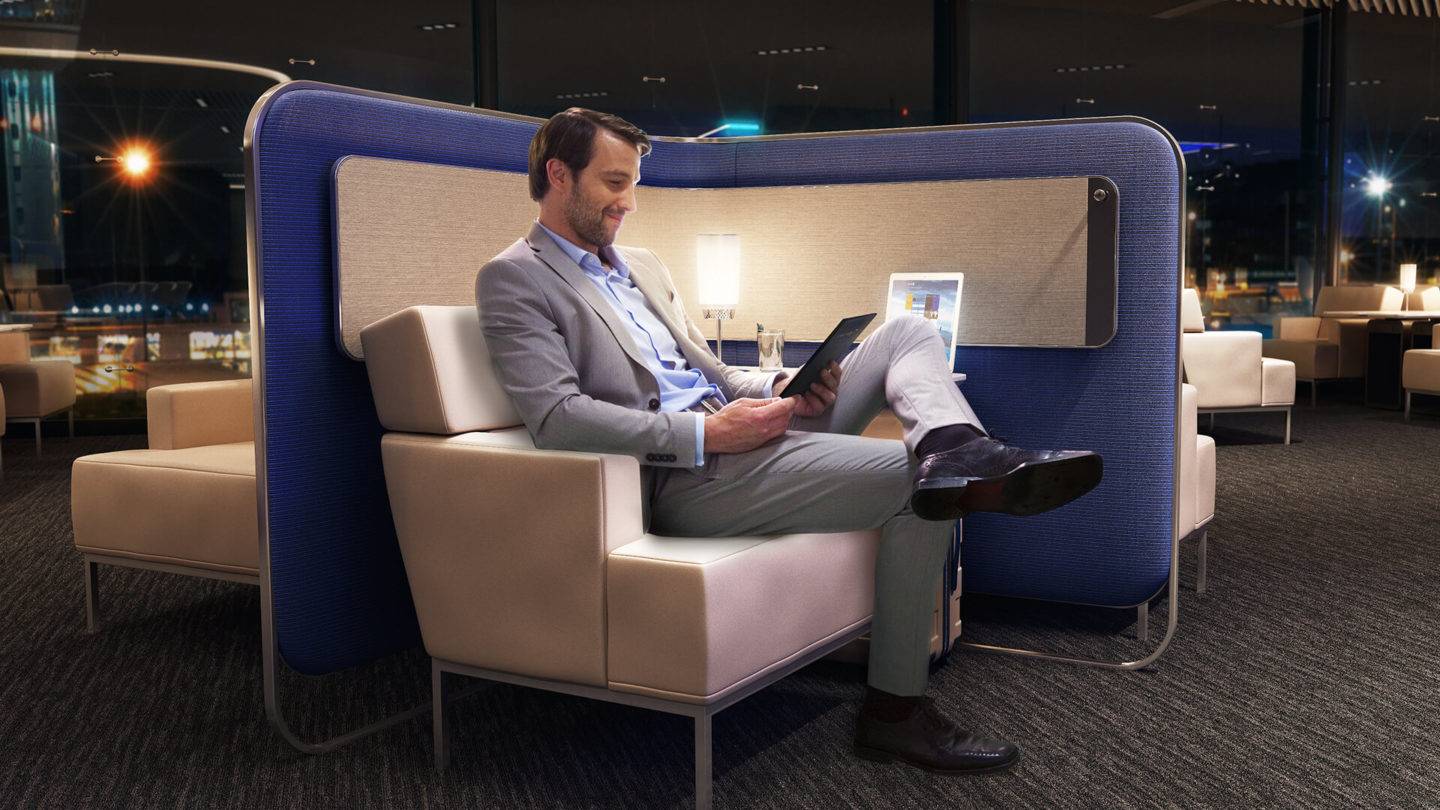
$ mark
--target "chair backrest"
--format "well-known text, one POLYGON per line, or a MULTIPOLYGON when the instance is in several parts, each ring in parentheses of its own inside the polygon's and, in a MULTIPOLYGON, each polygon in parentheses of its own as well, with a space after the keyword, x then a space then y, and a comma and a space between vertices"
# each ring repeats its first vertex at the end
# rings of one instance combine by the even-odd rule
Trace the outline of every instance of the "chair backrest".
POLYGON ((1367 286, 1328 286, 1322 288, 1316 301, 1315 314, 1323 317, 1327 312, 1350 311, 1400 311, 1403 300, 1403 294, 1398 288, 1382 285, 1369 285, 1367 286))
POLYGON ((518 426, 521 420, 495 374, 479 321, 477 309, 472 306, 411 306, 366 326, 360 334, 377 415, 387 430, 447 435, 473 431, 485 431, 518 426))
POLYGON ((11 363, 28 363, 31 359, 29 341, 29 332, 22 330, 0 331, 0 364, 11 363))
POLYGON ((1407 295, 1407 309, 1413 311, 1440 311, 1440 287, 1430 286, 1421 289, 1417 289, 1407 295))
POLYGON ((1181 292, 1181 327, 1183 333, 1199 333, 1204 331, 1204 320, 1197 289, 1193 288, 1184 288, 1181 292))

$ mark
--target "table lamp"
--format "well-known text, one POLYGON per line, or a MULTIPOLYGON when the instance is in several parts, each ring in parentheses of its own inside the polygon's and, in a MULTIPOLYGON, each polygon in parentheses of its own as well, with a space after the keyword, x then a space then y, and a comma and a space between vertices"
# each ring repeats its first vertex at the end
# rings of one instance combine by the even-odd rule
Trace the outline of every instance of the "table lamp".
POLYGON ((1415 291, 1417 279, 1417 263, 1405 263, 1400 265, 1399 272, 1399 286, 1405 296, 1402 309, 1409 310, 1409 295, 1415 291))
POLYGON ((739 239, 738 234, 698 234, 697 239, 697 274, 699 286, 699 301, 704 319, 714 318, 717 323, 717 339, 716 352, 717 358, 722 360, 723 321, 733 318, 738 296, 740 260, 739 239))

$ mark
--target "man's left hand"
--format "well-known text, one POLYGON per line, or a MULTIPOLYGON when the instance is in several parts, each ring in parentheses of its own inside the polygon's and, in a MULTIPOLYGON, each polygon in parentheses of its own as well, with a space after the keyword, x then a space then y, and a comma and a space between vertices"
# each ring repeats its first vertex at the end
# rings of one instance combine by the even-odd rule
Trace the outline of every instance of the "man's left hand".
MULTIPOLYGON (((812 383, 810 390, 804 394, 796 395, 799 399, 793 415, 800 417, 813 417, 821 415, 835 402, 842 371, 840 363, 833 361, 821 372, 820 382, 812 383)), ((776 379, 772 388, 777 394, 783 389, 789 375, 781 374, 776 379)))

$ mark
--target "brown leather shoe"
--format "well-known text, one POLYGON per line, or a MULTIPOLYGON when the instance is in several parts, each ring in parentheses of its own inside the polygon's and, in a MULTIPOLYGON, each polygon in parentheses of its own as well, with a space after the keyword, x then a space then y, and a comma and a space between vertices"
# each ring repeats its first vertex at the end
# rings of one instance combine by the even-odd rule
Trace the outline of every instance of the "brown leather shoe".
POLYGON ((915 698, 916 706, 910 716, 897 722, 886 722, 864 708, 860 711, 855 739, 855 753, 863 759, 882 762, 901 761, 934 773, 957 775, 1004 770, 1019 760, 1019 749, 1011 743, 979 736, 960 729, 936 709, 930 697, 915 698))

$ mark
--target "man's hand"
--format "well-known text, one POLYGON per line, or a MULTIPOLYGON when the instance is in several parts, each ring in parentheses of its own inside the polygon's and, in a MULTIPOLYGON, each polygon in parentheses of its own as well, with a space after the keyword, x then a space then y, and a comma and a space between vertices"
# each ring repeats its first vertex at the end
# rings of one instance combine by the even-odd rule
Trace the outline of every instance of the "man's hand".
POLYGON ((716 413, 707 416, 702 422, 704 433, 704 447, 707 452, 722 453, 741 453, 754 449, 785 432, 799 401, 798 397, 757 399, 744 398, 735 400, 727 404, 716 413))
MULTIPOLYGON (((821 415, 835 402, 842 370, 838 362, 832 361, 821 373, 820 382, 812 383, 810 390, 801 395, 792 395, 789 399, 797 400, 795 415, 802 417, 812 417, 821 415)), ((776 392, 782 391, 789 375, 781 373, 774 382, 772 390, 776 392)))

